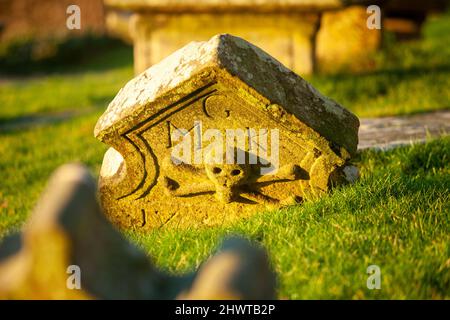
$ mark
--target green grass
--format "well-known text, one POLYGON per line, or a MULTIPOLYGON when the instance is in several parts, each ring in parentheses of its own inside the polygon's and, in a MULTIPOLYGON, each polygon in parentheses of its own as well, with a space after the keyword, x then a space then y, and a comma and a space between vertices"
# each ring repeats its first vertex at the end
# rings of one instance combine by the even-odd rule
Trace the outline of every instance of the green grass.
MULTIPOLYGON (((273 266, 279 276, 279 297, 287 298, 450 298, 450 237, 449 233, 450 141, 448 136, 425 144, 406 147, 386 152, 364 151, 355 161, 362 171, 362 179, 354 185, 342 187, 317 201, 279 211, 261 213, 228 227, 193 230, 160 230, 144 235, 129 230, 128 236, 147 251, 159 266, 177 272, 191 270, 207 257, 223 236, 236 233, 242 234, 264 245, 269 252, 273 266), (379 264, 382 274, 382 290, 366 289, 366 267, 371 264, 379 264)), ((0 238, 22 226, 52 171, 61 164, 73 161, 84 162, 97 176, 106 147, 92 136, 95 122, 122 85, 132 78, 132 55, 129 49, 120 48, 86 62, 81 66, 69 66, 56 73, 0 80, 0 238), (2 130, 2 126, 27 117, 44 117, 48 114, 78 109, 79 115, 56 123, 36 127, 2 130)), ((367 73, 356 75, 313 76, 308 79, 320 90, 362 116, 405 114, 449 108, 450 54, 449 39, 450 21, 448 15, 431 21, 426 25, 424 39, 420 41, 389 45, 385 51, 377 55, 377 69, 367 73)))
POLYGON ((69 162, 81 162, 89 166, 93 171, 98 173, 106 146, 100 143, 93 137, 92 128, 101 112, 81 116, 71 120, 49 126, 36 128, 32 130, 23 130, 4 133, 0 133, 0 193, 0 235, 11 228, 15 229, 21 225, 32 208, 45 185, 46 181, 53 170, 60 165, 69 162))
POLYGON ((73 71, 74 67, 64 69, 64 73, 33 76, 29 78, 9 79, 5 80, 3 85, 0 81, 0 124, 20 117, 41 115, 68 110, 75 111, 93 111, 92 109, 103 110, 127 80, 131 79, 133 75, 131 53, 130 49, 119 48, 115 51, 109 52, 102 57, 98 57, 83 66, 82 70, 73 71), (117 60, 124 61, 122 66, 117 66, 117 60), (100 69, 101 64, 105 64, 105 60, 109 63, 100 69))
MULTIPOLYGON (((400 148, 386 152, 364 151, 355 161, 361 170, 362 177, 356 184, 338 188, 320 200, 278 211, 264 212, 230 226, 190 230, 161 229, 148 234, 131 231, 127 233, 128 237, 148 252, 159 267, 179 273, 194 269, 209 255, 224 236, 232 234, 241 234, 263 245, 269 252, 273 267, 279 276, 279 297, 292 299, 327 298, 450 298, 450 136, 426 143, 400 148), (366 286, 366 268, 372 264, 379 265, 382 273, 382 290, 368 290, 366 286)), ((0 195, 0 235, 20 227, 36 200, 52 170, 64 162, 76 160, 84 162, 96 172, 105 148, 93 140, 90 123, 96 119, 95 115, 52 126, 50 130, 39 129, 22 133, 8 134, 0 152, 8 156, 1 159, 0 170, 3 183, 0 195), (16 143, 20 137, 30 148, 16 143)))
MULTIPOLYGON (((372 71, 355 75, 344 73, 333 75, 318 75, 305 77, 322 92, 362 117, 407 114, 444 109, 450 109, 450 45, 450 13, 432 19, 424 25, 422 40, 399 43, 386 39, 385 50, 375 55, 376 68, 372 71)), ((0 124, 18 117, 62 111, 95 108, 103 109, 117 92, 132 76, 132 49, 121 46, 100 55, 94 55, 93 59, 86 61, 80 66, 69 65, 61 68, 62 74, 38 75, 28 78, 11 79, 4 81, 0 80, 0 124)))
POLYGON ((147 251, 158 265, 176 272, 191 270, 206 258, 224 236, 234 234, 243 234, 267 248, 274 268, 279 276, 279 297, 293 299, 403 298, 450 298, 450 136, 424 145, 416 145, 386 152, 364 151, 357 161, 363 177, 355 185, 342 187, 318 201, 277 211, 262 213, 232 226, 195 230, 173 230, 163 229, 147 235, 129 231, 129 237, 147 251), (366 286, 366 267, 376 263, 381 269, 382 281, 380 290, 368 290, 366 286))

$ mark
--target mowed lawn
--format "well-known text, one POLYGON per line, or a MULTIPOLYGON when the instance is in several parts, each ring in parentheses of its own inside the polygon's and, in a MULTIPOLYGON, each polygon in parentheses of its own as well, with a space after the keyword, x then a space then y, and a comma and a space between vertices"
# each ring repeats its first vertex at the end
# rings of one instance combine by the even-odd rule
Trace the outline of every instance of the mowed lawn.
MULTIPOLYGON (((238 233, 266 247, 278 276, 278 294, 280 298, 298 299, 321 298, 450 298, 450 138, 446 137, 385 152, 367 151, 360 153, 355 162, 360 168, 362 177, 355 185, 341 187, 319 200, 277 211, 264 212, 230 226, 192 230, 173 230, 163 229, 147 234, 131 230, 126 232, 129 238, 147 251, 158 266, 177 272, 193 270, 209 255, 224 236, 238 233), (366 268, 373 263, 381 268, 381 290, 368 290, 366 268)), ((20 229, 43 189, 50 174, 60 164, 75 161, 84 162, 97 176, 106 147, 92 136, 95 123, 117 91, 132 77, 132 50, 121 48, 93 59, 76 70, 72 67, 57 74, 33 75, 28 77, 0 79, 0 237, 20 229), (74 112, 73 116, 38 125, 39 121, 67 111, 74 112)), ((413 113, 450 108, 450 20, 448 16, 432 19, 426 24, 423 40, 400 44, 389 42, 386 50, 375 57, 378 66, 372 71, 357 75, 316 76, 307 78, 321 91, 362 117, 413 113)))

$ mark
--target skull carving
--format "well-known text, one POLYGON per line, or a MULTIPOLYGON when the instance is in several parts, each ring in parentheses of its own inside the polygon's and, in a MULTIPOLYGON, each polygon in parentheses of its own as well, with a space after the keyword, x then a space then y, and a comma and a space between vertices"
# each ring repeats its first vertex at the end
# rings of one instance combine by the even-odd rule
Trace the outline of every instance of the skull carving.
POLYGON ((229 148, 225 152, 215 155, 211 152, 207 153, 205 157, 203 166, 196 166, 183 163, 175 166, 173 159, 169 158, 165 161, 165 169, 169 175, 164 176, 164 185, 169 195, 180 197, 193 196, 197 194, 208 193, 214 193, 217 200, 225 204, 230 202, 242 200, 242 198, 258 203, 262 203, 270 205, 280 202, 257 191, 257 185, 263 183, 274 183, 284 181, 291 181, 296 180, 304 176, 303 170, 298 166, 293 164, 289 164, 280 168, 276 174, 264 176, 260 174, 261 164, 249 164, 249 153, 235 148, 229 148), (193 178, 193 182, 182 185, 172 178, 177 175, 180 180, 189 176, 193 178), (238 152, 242 152, 245 154, 244 163, 236 163, 238 152))
MULTIPOLYGON (((237 195, 238 187, 242 185, 246 184, 247 180, 250 175, 250 165, 246 164, 239 164, 235 163, 229 164, 227 162, 226 156, 221 159, 220 163, 214 163, 214 160, 210 153, 206 155, 205 163, 205 170, 208 178, 211 180, 215 187, 216 193, 215 195, 218 200, 224 203, 228 203, 235 199, 237 195)), ((232 149, 228 152, 236 153, 236 149, 232 149)))

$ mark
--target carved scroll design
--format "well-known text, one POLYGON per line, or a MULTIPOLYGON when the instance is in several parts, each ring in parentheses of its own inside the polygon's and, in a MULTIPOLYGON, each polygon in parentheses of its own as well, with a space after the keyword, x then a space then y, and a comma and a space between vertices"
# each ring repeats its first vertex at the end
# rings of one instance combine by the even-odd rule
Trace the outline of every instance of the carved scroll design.
POLYGON ((212 82, 196 90, 173 103, 163 108, 148 118, 133 127, 122 134, 122 137, 127 140, 139 155, 140 157, 143 169, 143 173, 142 177, 135 187, 129 192, 128 192, 117 199, 122 199, 139 193, 136 199, 141 199, 148 195, 156 184, 158 179, 160 167, 156 156, 152 148, 148 142, 143 136, 145 132, 165 121, 177 112, 181 111, 196 102, 212 94, 218 90, 212 87, 216 82, 212 82), (149 173, 152 169, 155 171, 153 176, 150 179, 149 173))

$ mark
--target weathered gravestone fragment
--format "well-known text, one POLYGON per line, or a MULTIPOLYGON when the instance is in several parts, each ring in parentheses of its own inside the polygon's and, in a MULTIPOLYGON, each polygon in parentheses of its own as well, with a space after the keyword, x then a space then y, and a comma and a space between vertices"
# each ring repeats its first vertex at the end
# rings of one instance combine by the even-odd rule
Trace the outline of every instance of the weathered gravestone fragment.
POLYGON ((151 228, 167 225, 183 227, 224 223, 263 209, 283 206, 327 191, 332 180, 338 180, 349 159, 357 150, 359 121, 357 117, 333 101, 323 96, 307 82, 260 49, 238 37, 224 34, 215 36, 206 42, 192 42, 133 79, 118 93, 96 125, 95 137, 111 146, 105 155, 100 176, 100 194, 104 209, 111 220, 121 226, 151 228))

